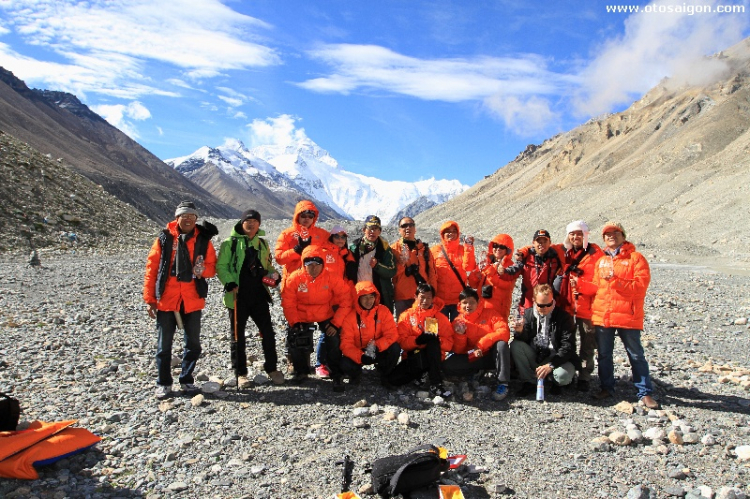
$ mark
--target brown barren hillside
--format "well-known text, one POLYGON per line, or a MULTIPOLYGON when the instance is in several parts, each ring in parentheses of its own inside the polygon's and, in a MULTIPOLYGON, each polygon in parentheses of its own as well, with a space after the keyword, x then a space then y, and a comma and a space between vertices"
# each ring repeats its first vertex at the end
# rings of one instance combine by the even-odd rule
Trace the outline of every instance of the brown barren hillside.
POLYGON ((500 232, 511 233, 518 246, 529 244, 534 230, 542 227, 550 231, 556 243, 561 241, 568 221, 584 218, 592 228, 593 241, 600 242, 599 230, 606 219, 622 220, 630 238, 646 254, 653 254, 663 261, 716 263, 747 267, 750 262, 750 126, 750 38, 713 57, 725 63, 727 69, 718 80, 707 86, 674 88, 667 78, 625 111, 590 121, 570 131, 548 139, 538 146, 530 146, 511 162, 461 195, 420 215, 420 225, 436 228, 447 219, 459 220, 463 231, 487 239, 500 232))

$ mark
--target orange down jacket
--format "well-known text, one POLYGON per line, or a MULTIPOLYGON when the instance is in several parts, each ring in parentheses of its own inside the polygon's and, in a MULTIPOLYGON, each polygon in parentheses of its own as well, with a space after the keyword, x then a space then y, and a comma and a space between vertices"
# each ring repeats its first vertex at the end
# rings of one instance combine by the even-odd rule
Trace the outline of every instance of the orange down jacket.
POLYGON ((485 301, 481 300, 476 310, 470 314, 462 313, 455 318, 453 323, 462 322, 466 325, 466 331, 463 335, 453 331, 453 352, 457 354, 464 354, 473 349, 478 348, 485 354, 499 341, 509 342, 510 338, 510 332, 506 320, 501 317, 496 310, 488 307, 485 301))
POLYGON ((302 200, 297 203, 293 217, 292 226, 282 231, 278 237, 275 246, 274 256, 277 263, 282 266, 282 275, 281 288, 282 290, 289 275, 302 266, 301 255, 294 251, 294 247, 303 239, 311 238, 310 245, 324 246, 328 244, 329 232, 315 225, 319 216, 319 211, 313 202, 308 200, 302 200), (305 228, 299 224, 299 216, 301 212, 310 210, 316 213, 311 228, 305 228))
POLYGON ((419 274, 424 281, 436 288, 437 288, 437 272, 435 266, 435 260, 430 251, 429 247, 421 241, 416 242, 415 249, 411 250, 403 241, 402 238, 390 245, 396 261, 396 274, 392 279, 395 294, 394 300, 409 300, 415 297, 417 286, 416 280, 414 276, 406 276, 405 271, 406 267, 414 264, 418 266, 419 274), (407 254, 408 258, 404 259, 407 254))
POLYGON ((584 283, 583 289, 591 290, 592 286, 596 288, 592 306, 592 321, 594 325, 612 328, 633 329, 642 330, 644 319, 644 303, 646 294, 650 281, 650 267, 645 257, 635 250, 635 246, 631 243, 626 241, 622 245, 618 254, 612 258, 606 253, 597 261, 593 279, 590 284, 584 283), (607 271, 607 265, 610 261, 613 265, 614 277, 609 280, 604 279, 602 273, 607 271))
POLYGON ((398 331, 391 311, 380 303, 380 294, 372 282, 365 281, 355 284, 355 296, 352 310, 344 319, 340 333, 340 343, 342 354, 360 365, 363 352, 370 340, 374 340, 378 351, 383 352, 398 340, 398 331), (359 297, 370 294, 376 294, 375 304, 371 310, 364 310, 359 303, 359 297))
POLYGON ((441 298, 434 298, 432 308, 424 310, 420 308, 418 302, 415 302, 412 307, 403 312, 400 317, 398 323, 398 333, 399 337, 398 341, 403 351, 410 352, 416 349, 422 348, 426 345, 417 344, 416 338, 424 332, 425 328, 425 319, 429 317, 436 318, 438 325, 438 335, 441 346, 442 358, 444 359, 446 352, 451 351, 453 344, 453 331, 452 326, 448 318, 440 312, 445 305, 441 298))
POLYGON ((482 279, 478 285, 480 293, 481 291, 481 286, 489 284, 493 287, 492 297, 487 300, 488 306, 496 310, 500 316, 507 319, 509 317, 512 304, 512 296, 518 274, 504 277, 498 274, 498 267, 491 261, 492 253, 492 244, 494 243, 508 247, 510 251, 505 256, 500 264, 501 269, 509 267, 513 264, 513 256, 514 246, 513 239, 507 234, 497 234, 488 245, 487 255, 487 264, 482 271, 482 279))
MULTIPOLYGON (((184 312, 189 313, 201 310, 205 307, 205 299, 199 296, 194 282, 179 282, 176 276, 170 275, 171 268, 174 263, 176 244, 170 249, 171 253, 169 266, 166 271, 167 279, 163 294, 158 301, 156 297, 156 286, 162 250, 158 237, 154 242, 147 258, 143 292, 144 301, 148 304, 155 303, 159 311, 179 311, 181 303, 184 303, 184 312)), ((202 275, 203 279, 216 276, 216 266, 217 258, 213 244, 209 241, 204 261, 205 269, 202 275)), ((179 233, 176 219, 166 225, 176 243, 179 233)), ((196 238, 194 235, 186 242, 191 261, 195 261, 194 251, 196 238)), ((195 226, 196 235, 201 232, 200 226, 195 226)))
POLYGON ((458 296, 467 284, 471 275, 476 269, 476 261, 473 247, 460 244, 459 239, 449 242, 445 239, 444 234, 447 229, 454 227, 458 232, 459 228, 457 222, 449 221, 443 224, 440 229, 441 243, 431 248, 431 252, 434 259, 437 272, 437 296, 447 305, 454 305, 458 303, 458 296), (457 270, 462 280, 460 281, 451 267, 441 248, 445 248, 448 257, 457 270))
MULTIPOLYGON (((281 293, 283 311, 289 325, 292 326, 297 323, 321 322, 332 318, 333 325, 340 327, 345 317, 351 311, 352 303, 351 288, 345 284, 342 277, 324 270, 314 280, 303 267, 291 273, 288 278, 287 283, 281 293), (334 313, 333 305, 337 305, 338 309, 334 313)), ((319 257, 325 261, 325 251, 318 246, 307 246, 302 253, 302 259, 312 257, 319 257)))

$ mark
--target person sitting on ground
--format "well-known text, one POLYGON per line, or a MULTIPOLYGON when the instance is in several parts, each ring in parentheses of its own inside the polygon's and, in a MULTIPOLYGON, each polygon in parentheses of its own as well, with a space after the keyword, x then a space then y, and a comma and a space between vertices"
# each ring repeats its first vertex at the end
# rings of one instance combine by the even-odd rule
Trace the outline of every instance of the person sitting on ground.
POLYGON ((458 295, 471 283, 469 279, 478 278, 478 275, 472 275, 476 270, 476 259, 474 254, 473 237, 465 237, 465 244, 461 244, 459 225, 453 221, 447 221, 440 228, 441 244, 431 247, 431 252, 434 259, 437 273, 437 297, 441 299, 444 304, 442 312, 451 320, 457 316, 458 295))
POLYGON ((450 396, 451 392, 444 388, 441 366, 447 352, 451 350, 453 343, 452 327, 447 317, 442 313, 443 301, 435 296, 435 289, 427 283, 421 283, 417 287, 414 305, 401 314, 398 322, 399 344, 404 356, 400 362, 387 378, 391 385, 400 386, 416 380, 421 380, 422 376, 427 372, 432 394, 445 397, 450 396))
POLYGON ((355 260, 358 266, 356 282, 368 281, 373 283, 380 293, 381 303, 392 311, 394 307, 394 292, 392 279, 396 272, 395 258, 387 241, 380 236, 382 230, 380 218, 374 215, 370 215, 365 220, 363 231, 363 237, 356 239, 350 247, 355 260))
POLYGON ((510 334, 506 320, 495 310, 486 306, 486 300, 480 300, 478 293, 473 288, 466 288, 459 296, 459 314, 453 322, 453 353, 442 364, 443 373, 448 376, 464 376, 473 375, 485 370, 495 370, 498 384, 492 398, 499 401, 508 396, 508 389, 510 366, 510 351, 508 345, 510 334))
POLYGON ((595 397, 599 399, 611 398, 614 394, 615 384, 613 357, 615 336, 619 336, 626 350, 631 366, 633 383, 638 391, 638 398, 647 408, 654 409, 659 408, 659 403, 652 397, 653 389, 648 364, 640 339, 644 321, 644 303, 647 290, 650 283, 650 267, 645 257, 635 249, 634 245, 626 240, 625 230, 621 224, 616 222, 609 222, 603 227, 602 232, 605 246, 604 255, 598 260, 591 285, 579 281, 579 286, 585 294, 590 286, 597 289, 592 305, 592 321, 595 327, 598 355, 598 373, 602 389, 595 397))
MULTIPOLYGON (((336 225, 332 229, 328 240, 330 244, 324 246, 326 261, 326 271, 343 277, 345 284, 349 285, 352 291, 354 290, 354 283, 356 279, 357 265, 352 254, 347 245, 347 232, 342 226, 336 225)), ((318 377, 323 378, 330 378, 330 373, 327 367, 325 341, 327 336, 324 334, 320 334, 317 341, 315 372, 318 377)))
MULTIPOLYGON (((287 284, 281 292, 283 312, 289 325, 287 345, 294 369, 292 381, 297 384, 304 382, 311 372, 309 355, 313 352, 313 323, 317 322, 321 332, 331 337, 339 334, 341 324, 352 308, 352 299, 350 287, 346 285, 340 276, 325 271, 325 251, 320 246, 307 246, 302 253, 303 268, 295 271, 288 277, 287 284), (338 307, 334 313, 334 306, 338 307)), ((336 362, 329 365, 332 377, 340 377, 340 368, 336 362)), ((326 342, 327 346, 336 347, 338 342, 326 342)), ((328 351, 329 357, 331 352, 329 347, 328 351)))
POLYGON ((510 279, 519 274, 522 276, 521 293, 519 303, 519 311, 523 314, 525 310, 534 304, 534 287, 539 284, 553 284, 557 275, 562 272, 564 258, 560 256, 557 251, 551 250, 551 237, 548 231, 541 229, 534 233, 531 248, 526 247, 516 253, 516 262, 505 269, 505 278, 510 279))
POLYGON ((301 253, 309 245, 324 246, 327 242, 329 234, 325 229, 315 226, 319 216, 319 211, 313 202, 308 200, 301 200, 296 205, 291 226, 280 233, 275 244, 275 261, 282 266, 282 276, 281 287, 282 291, 289 274, 302 267, 301 253))
POLYGON ((570 222, 566 228, 567 235, 561 248, 565 254, 564 268, 554 284, 566 304, 565 309, 570 315, 574 316, 580 339, 579 350, 579 357, 581 361, 581 367, 578 377, 577 390, 588 393, 590 380, 594 369, 594 357, 596 349, 596 341, 594 327, 591 320, 592 314, 591 305, 595 292, 592 286, 587 287, 590 294, 581 293, 581 288, 593 280, 596 264, 603 253, 599 246, 589 242, 589 228, 584 220, 570 222))
POLYGON ((391 249, 396 259, 396 273, 392 280, 395 294, 395 317, 398 318, 402 312, 411 307, 414 301, 417 285, 422 282, 426 282, 435 287, 437 278, 434 260, 431 255, 428 244, 416 238, 416 226, 412 217, 403 217, 399 222, 400 239, 391 244, 391 249))
MULTIPOLYGON (((341 371, 349 377, 350 384, 359 384, 363 365, 375 365, 380 375, 381 384, 389 388, 387 377, 398 363, 401 349, 398 343, 398 331, 391 311, 383 305, 379 304, 379 293, 372 282, 365 282, 356 283, 355 290, 356 298, 353 309, 345 318, 342 325, 340 335, 327 338, 327 342, 338 342, 340 337, 340 350, 330 347, 330 351, 334 352, 334 358, 328 357, 331 363, 340 362, 341 371)), ((333 391, 344 391, 344 386, 340 377, 333 377, 333 391)))
POLYGON ((509 279, 504 272, 505 268, 513 265, 513 256, 514 246, 513 239, 507 234, 497 234, 489 244, 486 259, 478 264, 482 277, 476 289, 482 291, 483 298, 487 299, 487 306, 496 310, 500 316, 507 320, 512 306, 512 296, 518 274, 509 279), (489 298, 486 294, 484 286, 490 286, 489 298))
POLYGON ((264 357, 264 370, 275 384, 283 384, 284 376, 277 368, 277 356, 275 334, 270 313, 271 295, 267 286, 276 286, 281 279, 273 266, 268 243, 262 237, 266 233, 260 228, 261 216, 258 211, 250 209, 244 212, 238 223, 233 228, 229 237, 222 242, 216 267, 219 279, 224 286, 224 303, 228 310, 230 326, 230 354, 232 366, 238 379, 238 389, 249 388, 246 348, 246 326, 248 318, 252 319, 259 331, 264 357))
POLYGON ((535 392, 537 380, 544 379, 546 385, 550 385, 550 393, 554 395, 559 393, 559 387, 570 384, 575 374, 577 361, 576 350, 576 330, 573 318, 561 308, 556 306, 552 287, 548 284, 537 284, 533 290, 534 304, 525 310, 522 323, 516 323, 514 338, 510 345, 511 354, 523 385, 518 395, 522 397, 535 392))

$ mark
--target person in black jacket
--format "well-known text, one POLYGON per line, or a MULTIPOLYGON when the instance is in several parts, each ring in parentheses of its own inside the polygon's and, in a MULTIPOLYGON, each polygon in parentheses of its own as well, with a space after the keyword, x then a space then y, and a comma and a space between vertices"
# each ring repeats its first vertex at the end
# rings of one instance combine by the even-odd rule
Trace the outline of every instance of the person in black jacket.
POLYGON ((550 284, 537 284, 534 289, 534 306, 526 309, 523 318, 523 323, 519 322, 515 325, 514 341, 510 345, 511 353, 523 385, 518 395, 525 396, 535 392, 537 379, 545 379, 545 384, 550 385, 550 393, 554 394, 559 393, 559 387, 570 384, 576 372, 576 331, 574 319, 560 307, 555 307, 554 293, 550 284))

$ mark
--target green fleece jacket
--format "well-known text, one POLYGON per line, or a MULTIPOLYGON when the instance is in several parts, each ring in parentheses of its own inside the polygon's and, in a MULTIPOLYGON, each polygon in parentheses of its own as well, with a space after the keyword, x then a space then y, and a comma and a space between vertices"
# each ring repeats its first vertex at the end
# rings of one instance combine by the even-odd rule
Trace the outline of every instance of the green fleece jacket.
MULTIPOLYGON (((258 251, 258 258, 263 268, 270 274, 275 272, 268 243, 259 236, 265 236, 265 231, 261 230, 251 239, 243 233, 240 222, 233 229, 229 238, 223 241, 220 247, 218 259, 216 266, 218 278, 222 284, 235 283, 239 286, 240 273, 244 260, 247 248, 251 247, 258 251)), ((224 294, 224 303, 227 308, 234 309, 234 294, 229 292, 224 294)), ((268 287, 264 286, 269 294, 268 287)))

